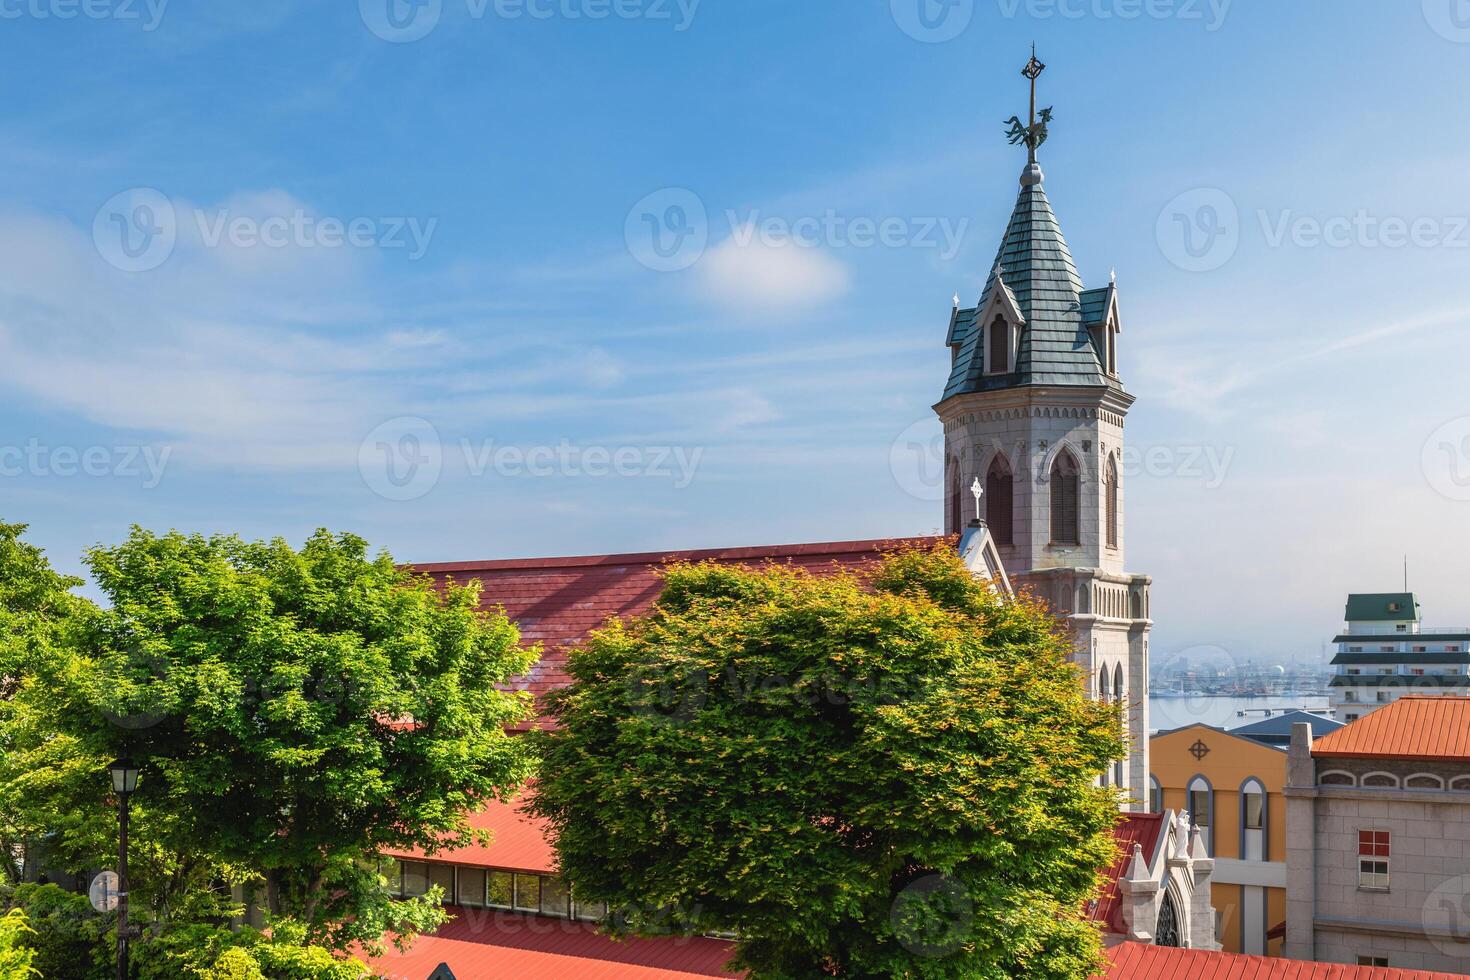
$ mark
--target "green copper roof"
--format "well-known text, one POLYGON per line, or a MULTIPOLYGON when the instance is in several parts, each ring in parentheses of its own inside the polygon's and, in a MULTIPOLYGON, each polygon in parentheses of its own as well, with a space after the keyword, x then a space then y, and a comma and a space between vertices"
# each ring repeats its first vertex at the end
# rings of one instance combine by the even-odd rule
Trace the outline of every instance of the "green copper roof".
POLYGON ((996 259, 995 267, 976 310, 958 310, 952 320, 949 339, 958 349, 944 398, 970 392, 1027 385, 1118 386, 1117 380, 1106 377, 1087 326, 1110 298, 1112 287, 1085 292, 1069 250, 1039 179, 1023 186, 996 259), (1000 289, 1008 289, 1026 321, 1022 328, 1015 373, 1006 375, 986 375, 976 316, 1000 289))
POLYGON ((1419 619, 1419 605, 1413 593, 1399 593, 1397 594, 1351 594, 1348 599, 1345 618, 1347 622, 1381 621, 1410 621, 1419 619))

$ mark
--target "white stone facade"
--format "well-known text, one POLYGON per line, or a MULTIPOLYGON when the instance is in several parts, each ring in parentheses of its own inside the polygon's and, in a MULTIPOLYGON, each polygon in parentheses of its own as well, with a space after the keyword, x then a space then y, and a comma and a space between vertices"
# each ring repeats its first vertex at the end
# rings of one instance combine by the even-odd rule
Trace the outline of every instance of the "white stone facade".
MULTIPOLYGON (((1116 548, 1107 541, 1107 498, 1105 480, 1111 458, 1121 478, 1124 418, 1134 399, 1114 388, 1059 386, 1022 386, 957 395, 936 406, 946 433, 950 498, 946 500, 947 525, 954 525, 954 516, 974 513, 967 489, 978 477, 983 483, 997 454, 1004 453, 1013 477, 1013 543, 997 542, 1001 557, 1017 588, 1029 588, 1068 620, 1076 636, 1076 659, 1090 677, 1093 696, 1126 703, 1129 756, 1107 780, 1126 790, 1136 811, 1148 806, 1148 647, 1151 624, 1150 578, 1125 572, 1125 481, 1118 483, 1116 548), (1053 462, 1063 450, 1080 463, 1078 544, 1056 545, 1050 539, 1051 474, 1053 462)), ((963 527, 947 526, 948 533, 959 533, 963 527)))

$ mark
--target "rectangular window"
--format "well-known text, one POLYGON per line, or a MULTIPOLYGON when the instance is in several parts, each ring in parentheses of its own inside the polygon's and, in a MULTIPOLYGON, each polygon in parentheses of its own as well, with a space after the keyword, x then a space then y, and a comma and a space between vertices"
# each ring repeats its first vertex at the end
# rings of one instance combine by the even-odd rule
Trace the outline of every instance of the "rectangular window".
POLYGON ((1195 790, 1188 793, 1190 814, 1194 826, 1209 827, 1209 791, 1195 790))
POLYGON ((512 908, 514 903, 514 877, 510 872, 491 871, 487 876, 486 904, 492 907, 507 909, 512 908))
POLYGON ((460 867, 457 874, 457 893, 456 900, 458 904, 463 906, 478 907, 484 905, 486 893, 486 871, 479 869, 460 867))
POLYGON ((1264 797, 1262 793, 1248 793, 1244 795, 1245 827, 1249 830, 1258 830, 1263 829, 1264 797))
POLYGON ((1348 652, 1357 653, 1363 652, 1363 647, 1359 646, 1350 646, 1348 652))
POLYGON ((1380 691, 1377 694, 1376 700, 1380 703, 1388 703, 1390 700, 1390 692, 1380 691))
POLYGON ((547 877, 541 880, 541 899, 540 910, 543 914, 569 918, 571 901, 569 885, 560 877, 547 877))
POLYGON ((453 904, 455 893, 455 867, 447 865, 429 865, 429 887, 439 887, 442 892, 441 901, 446 904, 453 904))
POLYGON ((588 921, 599 921, 605 918, 607 914, 607 908, 605 903, 595 902, 585 902, 576 898, 574 892, 573 897, 573 916, 578 919, 588 921))
POLYGON ((427 892, 429 886, 427 865, 420 862, 403 862, 401 874, 402 880, 402 893, 404 897, 411 898, 422 896, 427 892))
POLYGON ((1345 673, 1350 676, 1357 676, 1361 675, 1361 668, 1348 668, 1345 673))
POLYGON ((1374 956, 1368 955, 1359 955, 1356 961, 1356 965, 1360 966, 1379 967, 1389 967, 1389 961, 1387 957, 1374 956))
POLYGON ((1420 653, 1427 653, 1428 651, 1427 646, 1416 646, 1413 648, 1413 652, 1420 653))
POLYGON ((1358 720, 1359 716, 1358 714, 1355 713, 1351 714, 1346 714, 1346 722, 1352 722, 1358 720))
POLYGON ((1426 672, 1424 669, 1414 668, 1416 669, 1411 669, 1411 676, 1425 676, 1426 672))
POLYGON ((1391 841, 1391 833, 1384 831, 1359 831, 1359 889, 1388 890, 1390 877, 1391 841))
POLYGON ((390 895, 399 896, 403 895, 403 883, 402 862, 395 860, 387 860, 380 865, 380 871, 386 879, 386 889, 390 895))
POLYGON ((520 911, 536 912, 540 910, 541 900, 541 880, 540 876, 517 874, 514 877, 515 901, 515 908, 520 911))

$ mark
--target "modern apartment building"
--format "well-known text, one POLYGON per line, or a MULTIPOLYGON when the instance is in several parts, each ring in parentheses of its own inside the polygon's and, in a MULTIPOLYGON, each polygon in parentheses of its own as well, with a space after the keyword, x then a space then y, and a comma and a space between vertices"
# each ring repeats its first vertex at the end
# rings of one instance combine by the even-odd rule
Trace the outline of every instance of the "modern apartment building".
POLYGON ((1470 628, 1423 628, 1419 603, 1413 593, 1349 595, 1346 611, 1346 630, 1334 638, 1336 675, 1330 680, 1330 703, 1339 721, 1353 722, 1407 694, 1430 696, 1470 696, 1470 628))

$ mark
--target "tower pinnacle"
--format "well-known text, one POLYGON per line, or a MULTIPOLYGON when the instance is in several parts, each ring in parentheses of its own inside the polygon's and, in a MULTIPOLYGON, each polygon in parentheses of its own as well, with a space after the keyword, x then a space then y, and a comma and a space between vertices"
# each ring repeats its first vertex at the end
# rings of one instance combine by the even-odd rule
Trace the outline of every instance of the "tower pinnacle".
POLYGON ((1048 127, 1052 117, 1052 107, 1046 107, 1038 112, 1036 105, 1036 81, 1047 66, 1036 58, 1034 43, 1031 58, 1022 70, 1022 75, 1030 81, 1030 104, 1028 124, 1023 126, 1016 115, 1006 121, 1011 126, 1007 133, 1011 145, 1024 143, 1028 150, 1028 164, 1021 177, 1022 186, 1030 186, 1042 183, 1044 176, 1037 160, 1037 150, 1048 138, 1048 127))

